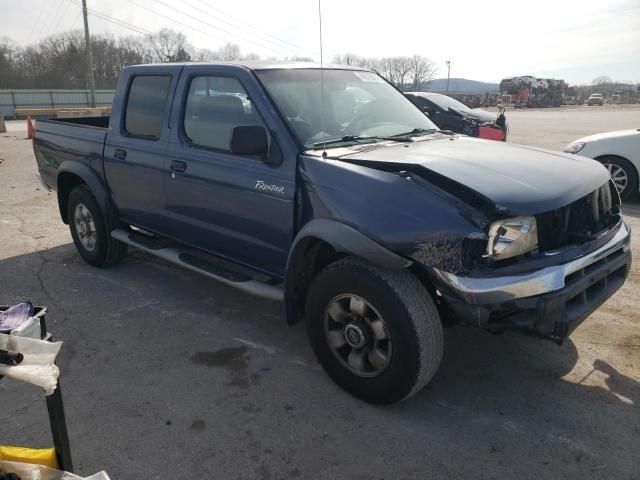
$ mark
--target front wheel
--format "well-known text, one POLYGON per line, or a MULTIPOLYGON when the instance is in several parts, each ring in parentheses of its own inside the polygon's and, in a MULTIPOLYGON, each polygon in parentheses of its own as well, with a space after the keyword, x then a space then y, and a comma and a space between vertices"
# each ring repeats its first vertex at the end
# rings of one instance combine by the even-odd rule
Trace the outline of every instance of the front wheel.
POLYGON ((116 228, 115 222, 108 215, 104 215, 97 202, 89 189, 84 184, 74 188, 69 195, 67 215, 71 234, 76 248, 84 260, 89 264, 100 267, 110 266, 120 261, 126 253, 127 245, 114 239, 110 235, 112 230, 116 228))
POLYGON ((406 398, 423 388, 433 376, 438 368, 443 354, 443 332, 439 314, 429 294, 415 276, 405 270, 392 271, 380 269, 353 258, 345 258, 328 266, 314 279, 307 296, 305 312, 307 330, 312 347, 322 367, 333 380, 346 391, 367 402, 379 404, 390 404, 406 398))

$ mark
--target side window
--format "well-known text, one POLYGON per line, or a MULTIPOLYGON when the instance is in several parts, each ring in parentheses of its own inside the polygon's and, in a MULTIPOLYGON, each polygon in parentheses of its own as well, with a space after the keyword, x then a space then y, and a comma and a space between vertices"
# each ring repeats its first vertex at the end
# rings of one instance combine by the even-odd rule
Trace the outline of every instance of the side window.
POLYGON ((125 113, 125 131, 132 136, 153 140, 157 140, 161 134, 165 109, 171 81, 171 77, 167 75, 141 75, 133 78, 129 91, 125 113))
POLYGON ((189 141, 195 145, 229 152, 232 129, 237 126, 264 126, 245 90, 237 79, 229 77, 199 76, 192 79, 190 84, 185 107, 184 123, 184 131, 189 141))

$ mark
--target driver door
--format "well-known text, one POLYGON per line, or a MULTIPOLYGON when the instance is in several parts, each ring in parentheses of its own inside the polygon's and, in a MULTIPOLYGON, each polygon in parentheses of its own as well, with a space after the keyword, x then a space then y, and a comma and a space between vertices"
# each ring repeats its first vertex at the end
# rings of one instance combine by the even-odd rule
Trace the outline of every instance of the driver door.
MULTIPOLYGON (((174 137, 169 144, 165 176, 166 210, 171 219, 172 237, 207 251, 262 270, 279 275, 284 273, 288 250, 293 234, 293 203, 295 187, 295 157, 293 165, 286 159, 278 166, 268 165, 263 159, 235 154, 230 151, 231 132, 235 126, 267 126, 245 85, 255 83, 242 81, 240 72, 229 73, 229 66, 211 66, 189 65, 184 68, 175 98, 182 105, 174 107, 174 137)), ((274 136, 270 133, 270 155, 277 155, 274 136)))

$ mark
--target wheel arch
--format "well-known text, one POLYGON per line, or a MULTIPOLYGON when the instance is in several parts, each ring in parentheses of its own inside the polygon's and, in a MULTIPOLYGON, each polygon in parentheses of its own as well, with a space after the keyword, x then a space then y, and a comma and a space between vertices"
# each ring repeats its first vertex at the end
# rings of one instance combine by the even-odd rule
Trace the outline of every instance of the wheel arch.
POLYGON ((79 162, 73 161, 64 161, 59 168, 57 178, 57 188, 58 204, 61 217, 64 223, 67 225, 69 221, 67 213, 68 197, 70 192, 78 185, 86 185, 94 196, 99 206, 104 213, 108 211, 109 194, 105 184, 96 172, 88 166, 79 162))
POLYGON ((361 232, 350 226, 337 221, 328 219, 314 219, 305 225, 296 236, 290 250, 286 268, 284 291, 287 323, 291 325, 298 322, 303 314, 306 293, 314 277, 327 265, 346 256, 355 256, 382 268, 389 269, 400 269, 407 268, 412 265, 411 261, 389 250, 361 232))

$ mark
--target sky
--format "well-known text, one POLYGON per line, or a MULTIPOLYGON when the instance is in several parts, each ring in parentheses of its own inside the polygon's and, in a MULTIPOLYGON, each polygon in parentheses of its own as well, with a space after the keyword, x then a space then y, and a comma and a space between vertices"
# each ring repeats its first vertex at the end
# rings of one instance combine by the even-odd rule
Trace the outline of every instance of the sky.
MULTIPOLYGON (((394 2, 375 0, 322 0, 323 45, 325 62, 337 54, 349 52, 364 56, 425 55, 438 65, 438 77, 447 77, 446 60, 451 61, 451 76, 493 82, 506 77, 524 75, 563 79, 572 84, 589 84, 597 76, 606 75, 615 80, 640 82, 640 0, 541 0, 522 2, 497 0, 415 1, 394 2)), ((194 47, 215 49, 227 42, 237 43, 244 53, 254 52, 264 57, 307 56, 319 60, 318 0, 87 0, 88 8, 96 13, 89 16, 90 33, 109 33, 115 35, 136 35, 166 27, 183 32, 194 47), (126 22, 127 28, 101 18, 95 14, 106 15, 120 22, 126 22)), ((8 37, 20 45, 30 44, 53 34, 83 27, 79 0, 0 0, 0 37, 8 37)))

